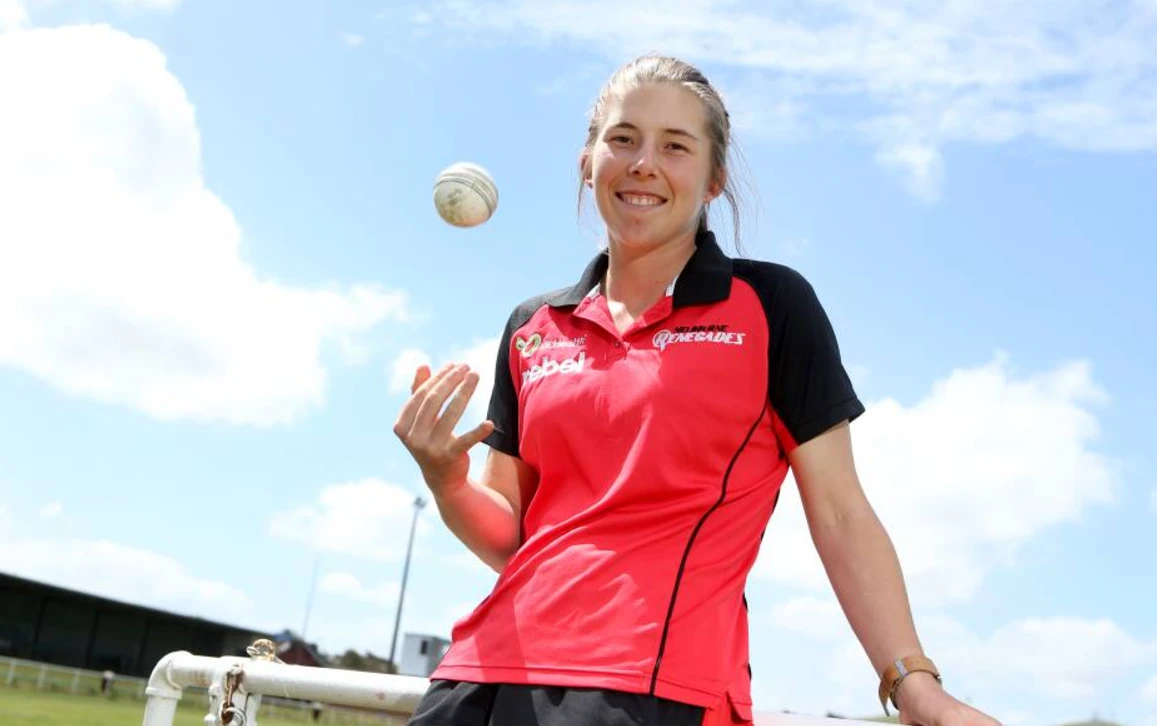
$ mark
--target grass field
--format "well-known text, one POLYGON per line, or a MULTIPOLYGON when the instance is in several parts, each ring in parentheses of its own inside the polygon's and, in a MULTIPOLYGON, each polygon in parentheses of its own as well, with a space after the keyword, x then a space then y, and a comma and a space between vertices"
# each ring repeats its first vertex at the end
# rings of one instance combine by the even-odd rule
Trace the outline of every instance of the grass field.
MULTIPOLYGON (((4 688, 0 683, 0 723, 4 726, 140 726, 145 708, 144 702, 136 699, 107 700, 99 697, 4 688)), ((204 697, 187 696, 181 701, 173 726, 204 726, 203 719, 207 710, 207 703, 204 697)), ((323 714, 320 724, 375 724, 382 726, 405 723, 401 718, 391 720, 384 716, 375 718, 363 717, 353 718, 331 711, 323 714)), ((314 723, 303 713, 294 715, 272 714, 264 707, 257 713, 260 726, 301 726, 314 723)))
MULTIPOLYGON (((110 700, 88 695, 78 695, 7 688, 0 684, 0 726, 140 726, 145 708, 144 701, 128 698, 110 700)), ((352 716, 335 711, 323 713, 320 723, 331 726, 403 726, 405 718, 396 717, 356 715, 352 716)), ((204 695, 190 695, 181 700, 173 726, 203 726, 207 705, 204 695)), ((263 706, 258 715, 259 726, 305 726, 313 723, 304 712, 287 713, 263 706)), ((1064 726, 1122 726, 1113 722, 1092 720, 1083 722, 1072 722, 1064 726)), ((875 718, 870 720, 894 724, 897 720, 893 717, 889 719, 875 718)))

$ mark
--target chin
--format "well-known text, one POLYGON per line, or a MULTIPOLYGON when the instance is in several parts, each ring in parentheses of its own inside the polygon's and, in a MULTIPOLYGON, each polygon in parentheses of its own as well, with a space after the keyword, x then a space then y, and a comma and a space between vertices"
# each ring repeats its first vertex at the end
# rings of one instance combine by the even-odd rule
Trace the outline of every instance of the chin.
POLYGON ((675 229, 633 228, 629 225, 623 225, 609 230, 609 237, 622 247, 639 250, 656 249, 686 236, 684 230, 675 229))

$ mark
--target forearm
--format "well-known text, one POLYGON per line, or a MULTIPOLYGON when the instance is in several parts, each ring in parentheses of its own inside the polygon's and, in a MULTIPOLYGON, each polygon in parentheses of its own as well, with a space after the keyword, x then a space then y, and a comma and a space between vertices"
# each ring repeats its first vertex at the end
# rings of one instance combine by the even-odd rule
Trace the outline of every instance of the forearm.
POLYGON ((433 497, 444 523, 471 551, 496 572, 500 572, 519 544, 520 530, 518 518, 514 512, 509 501, 498 492, 469 478, 461 484, 433 497))
POLYGON ((853 630, 879 676, 896 658, 923 653, 914 625, 906 589, 898 559, 891 540, 872 508, 865 501, 839 513, 834 513, 810 523, 813 539, 837 597, 853 630))

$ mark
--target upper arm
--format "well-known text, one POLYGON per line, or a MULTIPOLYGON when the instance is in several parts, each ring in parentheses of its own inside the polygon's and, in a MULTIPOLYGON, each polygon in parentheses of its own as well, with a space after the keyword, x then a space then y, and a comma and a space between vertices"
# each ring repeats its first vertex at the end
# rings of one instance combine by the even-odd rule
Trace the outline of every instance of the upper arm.
POLYGON ((827 431, 795 448, 789 455, 792 470, 800 495, 803 508, 808 521, 813 524, 838 522, 854 512, 859 511, 867 504, 855 469, 849 424, 845 421, 837 424, 827 431))
POLYGON ((523 501, 528 501, 537 483, 537 475, 534 469, 521 459, 491 447, 486 459, 480 484, 498 493, 508 502, 515 517, 521 519, 523 501))
POLYGON ((788 457, 805 507, 814 512, 815 505, 844 497, 851 501, 858 491, 851 451, 849 424, 866 410, 858 397, 844 366, 835 331, 811 284, 799 273, 780 265, 766 265, 758 276, 758 289, 767 317, 769 337, 768 354, 768 394, 775 428, 781 447, 788 457))

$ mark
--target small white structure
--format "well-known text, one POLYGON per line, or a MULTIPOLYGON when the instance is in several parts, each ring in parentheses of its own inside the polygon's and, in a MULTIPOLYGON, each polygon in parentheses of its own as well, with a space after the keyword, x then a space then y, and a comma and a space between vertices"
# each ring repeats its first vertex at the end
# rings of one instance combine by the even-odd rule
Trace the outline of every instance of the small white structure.
POLYGON ((405 633, 399 666, 399 674, 404 675, 428 678, 440 662, 451 644, 448 640, 437 636, 421 634, 405 633))

